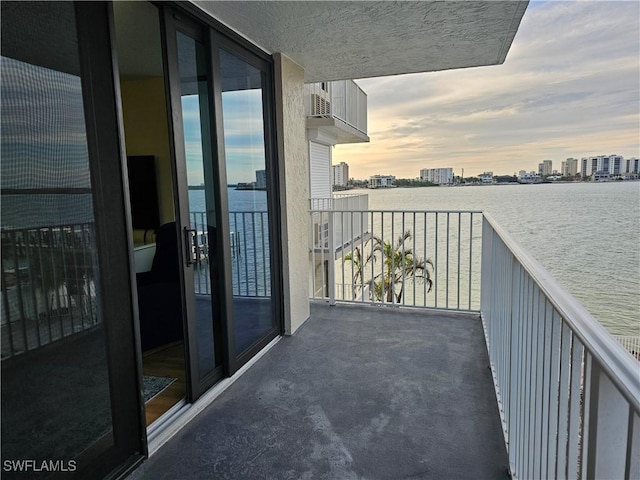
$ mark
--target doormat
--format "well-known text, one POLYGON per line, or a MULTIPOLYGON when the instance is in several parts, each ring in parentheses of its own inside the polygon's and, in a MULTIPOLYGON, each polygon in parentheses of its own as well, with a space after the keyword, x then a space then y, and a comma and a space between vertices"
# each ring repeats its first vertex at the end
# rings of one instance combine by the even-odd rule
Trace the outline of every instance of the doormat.
POLYGON ((143 375, 143 396, 145 404, 155 397, 177 380, 176 378, 163 377, 147 375, 143 375))

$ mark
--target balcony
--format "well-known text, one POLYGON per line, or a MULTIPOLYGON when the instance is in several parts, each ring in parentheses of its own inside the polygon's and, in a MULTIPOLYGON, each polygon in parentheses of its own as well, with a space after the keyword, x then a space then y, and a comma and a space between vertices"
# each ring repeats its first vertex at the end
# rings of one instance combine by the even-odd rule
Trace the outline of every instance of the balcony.
MULTIPOLYGON (((354 197, 345 196, 309 213, 326 219, 327 237, 319 238, 310 233, 310 261, 323 266, 311 282, 312 316, 295 336, 281 339, 213 404, 147 462, 134 478, 192 478, 216 473, 225 478, 361 478, 431 477, 436 478, 498 478, 509 470, 515 478, 638 478, 640 471, 640 369, 637 338, 614 338, 487 214, 479 211, 407 211, 357 210, 354 197), (416 280, 417 265, 425 265, 430 282, 416 280), (385 262, 380 256, 386 243, 394 254, 385 262), (359 236, 343 226, 360 227, 359 236)), ((18 355, 96 325, 91 306, 95 304, 91 257, 84 247, 92 232, 90 225, 3 233, 3 357, 18 355), (31 311, 47 311, 46 323, 26 322, 31 311), (57 310, 69 311, 70 326, 55 324, 57 310), (23 275, 39 288, 19 290, 23 275), (44 289, 52 302, 38 306, 44 289), (67 256, 83 267, 69 270, 67 256)), ((235 296, 259 297, 269 294, 259 280, 270 275, 256 234, 263 225, 262 212, 237 212, 232 222, 234 267, 241 282, 233 286, 235 296)), ((196 245, 200 273, 208 271, 206 239, 196 245)), ((193 214, 194 231, 202 226, 201 214, 193 214)))
POLYGON ((311 210, 315 212, 312 216, 314 239, 317 250, 337 253, 354 241, 359 240, 368 235, 368 218, 360 214, 352 215, 341 213, 334 215, 329 215, 328 211, 343 212, 360 212, 368 210, 368 194, 334 194, 331 198, 314 198, 310 199, 311 210), (328 237, 328 231, 333 232, 332 243, 328 237))
POLYGON ((307 127, 310 131, 311 140, 319 131, 334 138, 336 143, 351 143, 368 142, 369 138, 367 134, 367 97, 363 90, 352 80, 343 80, 327 82, 305 84, 305 106, 307 117, 307 127))
MULTIPOLYGON (((313 284, 311 296, 334 305, 338 302, 391 307, 398 312, 404 307, 476 313, 481 319, 511 472, 516 478, 637 478, 640 471, 640 368, 637 359, 637 340, 628 338, 616 340, 526 252, 521 249, 487 214, 479 211, 384 211, 342 212, 332 211, 329 216, 345 215, 369 218, 370 241, 353 242, 337 262, 330 262, 324 270, 320 286, 313 284)), ((399 312, 396 320, 402 322, 399 312)))
POLYGON ((505 478, 508 460, 501 432, 500 420, 482 334, 482 325, 477 315, 441 313, 347 305, 332 307, 322 304, 313 304, 311 318, 296 336, 284 338, 230 387, 194 421, 146 462, 132 478, 215 478, 334 479, 365 478, 505 478))
MULTIPOLYGON (((367 219, 370 238, 350 243, 326 269, 325 286, 312 289, 311 318, 295 336, 282 339, 194 421, 147 462, 133 478, 205 477, 213 472, 226 478, 505 478, 508 471, 515 478, 637 478, 640 470, 640 367, 636 359, 563 289, 485 213, 477 211, 345 211, 315 210, 339 226, 346 215, 354 223, 367 219), (409 257, 428 260, 429 282, 415 282, 415 261, 399 275, 385 276, 385 268, 395 272, 395 264, 406 265, 409 257), (391 263, 382 260, 351 262, 345 256, 366 259, 377 245, 392 244, 391 263)), ((323 244, 312 244, 311 257, 324 248, 323 244)), ((633 349, 638 342, 625 340, 633 349)))

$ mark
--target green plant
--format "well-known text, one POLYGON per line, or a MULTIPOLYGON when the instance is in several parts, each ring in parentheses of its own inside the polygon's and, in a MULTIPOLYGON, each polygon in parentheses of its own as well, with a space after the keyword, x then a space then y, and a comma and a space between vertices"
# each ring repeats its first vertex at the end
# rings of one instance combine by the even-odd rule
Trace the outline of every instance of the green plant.
POLYGON ((361 291, 363 285, 368 284, 369 288, 369 295, 372 300, 393 303, 401 303, 404 292, 405 279, 412 278, 418 282, 424 282, 427 287, 427 292, 432 289, 431 271, 434 265, 430 259, 422 259, 414 256, 411 248, 406 245, 407 241, 411 239, 411 233, 408 229, 404 234, 399 236, 395 244, 382 240, 379 236, 374 236, 371 250, 365 256, 359 247, 355 248, 352 254, 345 255, 344 262, 349 261, 353 263, 354 271, 353 275, 354 291, 354 298, 357 291, 361 291), (368 281, 364 282, 365 275, 368 270, 367 265, 380 261, 381 267, 377 270, 373 270, 372 277, 368 281))

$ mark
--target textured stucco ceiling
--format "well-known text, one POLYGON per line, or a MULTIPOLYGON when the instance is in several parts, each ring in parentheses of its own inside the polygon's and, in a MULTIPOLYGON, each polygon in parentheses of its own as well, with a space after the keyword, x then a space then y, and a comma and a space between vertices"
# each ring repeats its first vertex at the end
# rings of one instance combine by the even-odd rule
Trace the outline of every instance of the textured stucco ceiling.
POLYGON ((195 4, 218 20, 270 53, 281 52, 305 68, 306 81, 315 81, 360 78, 497 64, 504 61, 527 5, 527 1, 378 1, 374 2, 362 1, 339 2, 325 1, 303 2, 277 1, 217 1, 195 0, 195 4))

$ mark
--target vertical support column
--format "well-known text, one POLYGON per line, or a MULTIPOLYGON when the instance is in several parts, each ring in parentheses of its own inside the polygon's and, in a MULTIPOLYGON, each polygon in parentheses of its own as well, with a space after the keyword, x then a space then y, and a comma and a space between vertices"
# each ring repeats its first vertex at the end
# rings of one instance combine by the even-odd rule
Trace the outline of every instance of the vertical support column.
POLYGON ((334 233, 335 223, 334 218, 337 213, 331 212, 328 215, 328 252, 327 256, 328 266, 328 275, 327 282, 329 298, 329 304, 334 307, 336 303, 335 286, 336 288, 335 269, 335 259, 334 255, 335 249, 335 238, 334 233))
POLYGON ((628 430, 627 453, 625 472, 625 480, 640 478, 640 415, 634 413, 632 407, 629 410, 629 425, 628 430))
POLYGON ((308 144, 306 136, 306 120, 304 108, 304 69, 282 54, 276 53, 274 57, 276 123, 278 148, 278 183, 281 199, 281 221, 284 316, 285 334, 293 334, 309 317, 308 283, 310 264, 308 237, 310 218, 307 208, 307 202, 301 200, 309 198, 309 171, 308 144))
POLYGON ((590 417, 588 436, 588 448, 586 458, 586 478, 625 478, 626 455, 628 451, 629 407, 627 402, 596 362, 592 358, 591 379, 591 396, 596 398, 591 398, 590 411, 584 413, 590 417))
POLYGON ((482 217, 482 244, 481 267, 481 312, 485 322, 489 323, 491 319, 491 308, 490 301, 491 295, 490 289, 492 257, 491 259, 492 249, 493 230, 484 216, 482 217))
POLYGON ((512 264, 511 285, 512 293, 510 319, 509 358, 509 374, 508 372, 509 385, 504 390, 507 397, 505 401, 508 437, 508 451, 510 471, 513 476, 516 472, 516 453, 519 442, 519 432, 516 427, 518 407, 517 401, 518 397, 518 375, 521 360, 519 344, 521 329, 521 305, 522 289, 521 285, 522 277, 521 267, 520 263, 514 260, 512 264))

